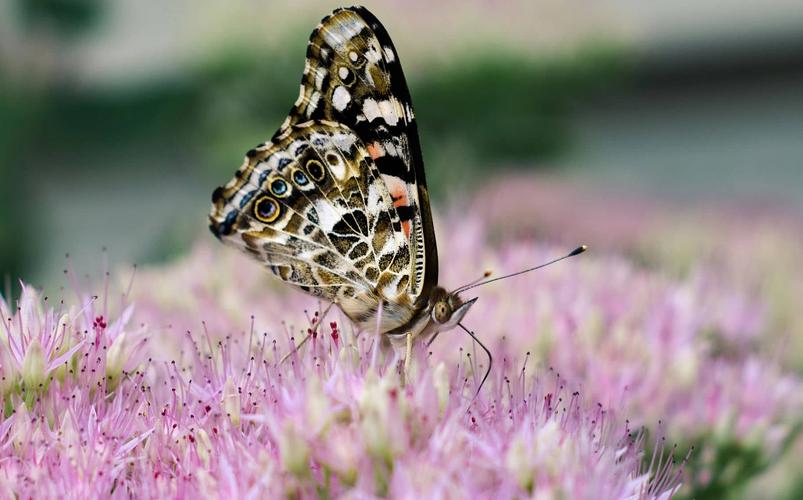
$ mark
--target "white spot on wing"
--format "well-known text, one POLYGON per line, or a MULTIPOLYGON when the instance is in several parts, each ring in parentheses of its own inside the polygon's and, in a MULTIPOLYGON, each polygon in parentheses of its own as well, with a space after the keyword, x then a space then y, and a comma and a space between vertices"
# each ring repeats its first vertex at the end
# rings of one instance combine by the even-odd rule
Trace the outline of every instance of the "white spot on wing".
POLYGON ((370 215, 374 216, 378 215, 381 211, 387 207, 380 203, 380 193, 377 186, 377 182, 372 182, 369 187, 368 192, 368 198, 366 206, 370 215))
POLYGON ((331 232, 334 226, 339 222, 340 218, 338 214, 326 200, 319 200, 314 203, 315 209, 319 219, 319 225, 324 231, 331 232))
POLYGON ((347 170, 346 169, 346 164, 343 162, 339 162, 336 164, 329 164, 329 168, 333 176, 340 181, 344 181, 346 177, 347 170))
POLYGON ((337 133, 332 136, 332 141, 339 149, 343 151, 347 151, 351 150, 355 142, 356 138, 353 134, 345 133, 337 133))
POLYGON ((363 108, 363 113, 369 122, 377 117, 381 117, 390 125, 396 125, 399 119, 399 115, 397 110, 398 106, 395 101, 387 100, 378 101, 369 98, 364 101, 363 108))
POLYGON ((392 49, 391 48, 387 46, 383 48, 384 56, 385 54, 385 59, 389 62, 393 62, 395 59, 395 55, 392 49))
POLYGON ((380 61, 381 59, 381 55, 379 51, 372 47, 370 50, 366 51, 365 56, 368 61, 372 63, 376 63, 380 61))
POLYGON ((267 168, 278 171, 278 167, 281 160, 286 159, 290 159, 288 155, 285 153, 278 152, 269 156, 267 160, 267 168))
POLYGON ((303 82, 300 86, 299 95, 294 104, 297 107, 301 105, 303 103, 306 92, 306 88, 303 82))
POLYGON ((384 297, 392 297, 397 295, 397 284, 393 284, 392 282, 382 288, 382 293, 384 297))
POLYGON ((333 94, 333 104, 335 108, 339 111, 344 111, 351 99, 350 94, 346 88, 342 86, 335 87, 333 94))
POLYGON ((325 68, 321 67, 320 67, 316 70, 315 85, 316 89, 321 89, 323 85, 323 81, 325 77, 327 72, 325 68))
POLYGON ((287 150, 293 152, 297 150, 301 145, 306 144, 306 140, 304 139, 295 139, 288 145, 287 150))
MULTIPOLYGON (((281 126, 280 125, 280 130, 285 129, 287 129, 290 125, 290 123, 291 119, 289 115, 283 122, 281 126)), ((295 105, 298 106, 298 104, 295 105)))
POLYGON ((377 103, 374 99, 369 98, 364 101, 363 107, 363 113, 368 121, 370 121, 380 116, 380 111, 379 107, 377 103))
POLYGON ((341 66, 338 70, 338 74, 341 79, 345 79, 348 78, 349 74, 349 70, 345 66, 341 66))
POLYGON ((383 246, 377 253, 380 257, 387 254, 394 255, 399 249, 394 238, 387 238, 383 246))
POLYGON ((401 156, 394 143, 390 141, 385 141, 383 144, 384 149, 386 153, 392 156, 401 156))
POLYGON ((324 40, 331 46, 337 50, 348 43, 362 30, 363 26, 362 22, 354 18, 345 17, 339 20, 338 25, 321 30, 324 40))
POLYGON ((414 113, 412 108, 409 104, 405 104, 405 108, 407 119, 408 121, 412 121, 414 118, 414 113))
POLYGON ((307 116, 311 116, 311 115, 317 107, 320 100, 320 92, 316 91, 312 93, 309 99, 308 105, 306 111, 307 116))

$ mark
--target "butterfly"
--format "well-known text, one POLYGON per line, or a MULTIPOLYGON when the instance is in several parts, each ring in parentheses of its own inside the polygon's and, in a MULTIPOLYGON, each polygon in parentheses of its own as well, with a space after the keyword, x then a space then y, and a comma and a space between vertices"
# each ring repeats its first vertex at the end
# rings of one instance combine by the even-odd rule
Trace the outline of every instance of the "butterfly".
POLYGON ((438 285, 438 254, 420 144, 412 103, 397 51, 384 26, 363 6, 336 9, 313 30, 308 45, 299 96, 283 124, 269 141, 249 150, 232 180, 213 191, 209 226, 212 233, 226 244, 237 247, 268 267, 279 279, 338 307, 360 329, 375 328, 395 345, 406 339, 408 346, 415 337, 431 338, 458 325, 477 299, 462 300, 459 289, 451 292, 438 285))

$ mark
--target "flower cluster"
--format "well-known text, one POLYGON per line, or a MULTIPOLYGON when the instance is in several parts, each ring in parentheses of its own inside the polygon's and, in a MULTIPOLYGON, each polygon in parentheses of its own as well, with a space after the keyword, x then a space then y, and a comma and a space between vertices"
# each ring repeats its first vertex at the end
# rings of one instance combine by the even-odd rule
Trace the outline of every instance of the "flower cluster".
POLYGON ((797 304, 803 291, 803 247, 799 245, 803 232, 799 211, 779 203, 747 203, 743 200, 709 200, 683 204, 618 190, 584 187, 571 183, 520 176, 503 178, 489 185, 474 197, 480 201, 466 209, 480 217, 489 241, 507 241, 516 236, 569 245, 580 241, 591 244, 595 251, 625 256, 634 267, 647 268, 659 275, 711 284, 711 292, 704 295, 707 301, 721 301, 722 320, 730 323, 727 334, 742 334, 743 346, 775 355, 780 351, 782 363, 799 371, 803 368, 803 317, 797 304))
MULTIPOLYGON (((706 266, 680 276, 647 267, 602 245, 604 250, 590 253, 526 277, 517 277, 473 290, 480 299, 464 321, 496 355, 521 360, 529 351, 537 373, 553 368, 574 384, 586 400, 612 408, 635 424, 655 430, 658 421, 663 421, 667 439, 686 450, 695 447, 684 493, 698 497, 727 487, 736 492, 783 455, 800 427, 803 393, 800 378, 783 367, 769 347, 777 337, 767 333, 778 327, 771 313, 771 302, 706 266)), ((306 308, 314 311, 325 306, 276 284, 252 262, 233 253, 202 246, 170 270, 147 271, 140 281, 139 311, 150 325, 161 321, 175 332, 198 328, 198 315, 185 313, 202 309, 215 318, 227 318, 218 324, 218 334, 243 337, 253 313, 258 330, 270 329, 270 322, 277 317, 285 320, 282 348, 290 345, 287 336, 303 337, 308 320, 299 312, 306 308), (151 289, 161 289, 162 299, 149 295, 151 289)), ((439 229, 441 254, 449 256, 449 265, 442 265, 441 283, 453 289, 491 268, 497 276, 549 260, 570 249, 541 244, 526 234, 518 240, 498 241, 498 226, 460 213, 439 229)), ((433 359, 454 365, 471 352, 479 365, 487 363, 466 335, 457 330, 443 334, 432 346, 433 359)), ((331 312, 341 325, 349 324, 335 309, 331 312)))
MULTIPOLYGON (((629 219, 615 209, 603 211, 614 223, 604 231, 586 220, 590 243, 593 252, 534 273, 470 290, 481 298, 463 321, 494 354, 490 378, 474 396, 489 361, 471 338, 459 329, 443 333, 429 349, 418 344, 408 378, 371 331, 358 332, 340 312, 275 281, 253 261, 228 250, 203 244, 175 263, 140 271, 130 292, 127 277, 98 299, 79 290, 74 300, 55 304, 26 286, 16 308, 0 302, 0 385, 5 410, 0 428, 0 496, 48 497, 68 490, 81 497, 291 496, 469 496, 607 498, 717 497, 740 492, 758 473, 776 466, 803 424, 803 383, 776 349, 784 326, 803 325, 803 314, 777 300, 796 290, 795 281, 759 259, 758 268, 778 276, 778 295, 751 270, 739 267, 764 252, 753 243, 719 247, 719 259, 701 258, 682 272, 668 272, 675 256, 649 261, 638 249, 660 246, 640 233, 660 217, 658 208, 619 200, 627 211, 641 214, 629 219), (621 237, 619 242, 603 238, 609 228, 621 237), (117 289, 126 290, 119 305, 111 299, 117 289)), ((493 214, 505 207, 500 201, 493 210, 461 212, 438 229, 440 254, 450 256, 441 269, 441 284, 453 289, 491 269, 497 276, 544 262, 569 251, 537 240, 513 214, 493 214)), ((561 241, 560 226, 543 225, 548 241, 561 241)), ((540 196, 519 196, 531 204, 540 196)), ((792 253, 780 265, 798 261, 792 253)), ((529 187, 519 182, 507 192, 529 187)))
POLYGON ((308 326, 316 333, 302 349, 288 351, 287 361, 275 335, 249 330, 246 336, 222 338, 209 328, 203 333, 188 332, 167 343, 153 342, 158 334, 145 328, 130 329, 131 307, 112 317, 103 299, 82 296, 73 307, 51 307, 35 290, 25 287, 16 312, 1 302, 5 415, 0 426, 0 490, 4 497, 54 498, 68 494, 80 498, 157 497, 336 496, 348 491, 369 495, 415 498, 426 495, 604 498, 664 498, 676 491, 683 470, 667 461, 644 467, 643 437, 599 405, 590 405, 556 376, 534 377, 506 360, 474 400, 478 378, 470 363, 445 364, 418 347, 413 370, 405 386, 395 365, 373 364, 371 350, 380 348, 368 332, 357 337, 351 329, 313 315, 308 326))

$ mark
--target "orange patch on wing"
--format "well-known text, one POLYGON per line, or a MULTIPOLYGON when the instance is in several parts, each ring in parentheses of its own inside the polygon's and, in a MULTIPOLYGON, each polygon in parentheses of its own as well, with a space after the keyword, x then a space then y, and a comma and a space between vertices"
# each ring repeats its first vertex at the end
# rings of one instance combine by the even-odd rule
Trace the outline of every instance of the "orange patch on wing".
POLYGON ((406 187, 403 183, 399 183, 389 190, 393 200, 393 206, 397 207, 409 205, 408 195, 406 187))
MULTIPOLYGON (((393 207, 410 206, 406 185, 402 182, 398 182, 389 190, 393 200, 393 207)), ((411 230, 411 225, 409 220, 407 221, 402 221, 402 228, 406 236, 409 238, 411 230)))
POLYGON ((403 221, 401 224, 406 237, 408 237, 409 238, 411 230, 411 226, 410 222, 412 221, 406 220, 408 221, 403 221))
POLYGON ((376 159, 385 155, 385 151, 381 144, 378 141, 367 145, 366 148, 368 152, 372 159, 376 159))

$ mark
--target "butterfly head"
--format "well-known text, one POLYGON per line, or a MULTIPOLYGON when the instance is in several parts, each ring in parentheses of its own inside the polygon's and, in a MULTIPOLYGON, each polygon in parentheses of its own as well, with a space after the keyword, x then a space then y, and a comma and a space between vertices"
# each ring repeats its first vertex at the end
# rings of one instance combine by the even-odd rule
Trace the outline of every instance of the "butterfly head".
POLYGON ((460 322, 477 299, 475 298, 465 301, 460 298, 457 293, 449 293, 444 289, 439 287, 434 290, 430 300, 431 308, 431 318, 437 327, 438 331, 444 331, 454 328, 460 322))

